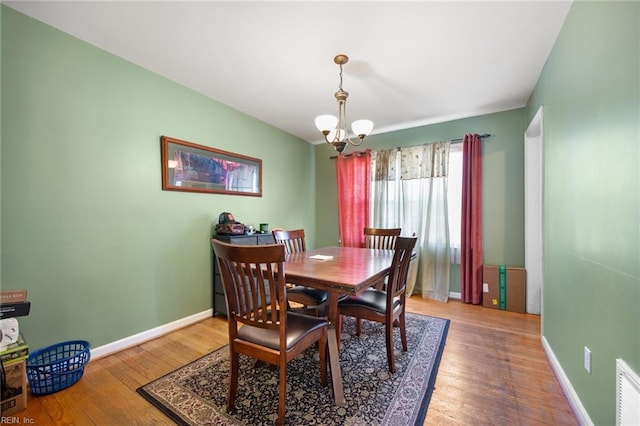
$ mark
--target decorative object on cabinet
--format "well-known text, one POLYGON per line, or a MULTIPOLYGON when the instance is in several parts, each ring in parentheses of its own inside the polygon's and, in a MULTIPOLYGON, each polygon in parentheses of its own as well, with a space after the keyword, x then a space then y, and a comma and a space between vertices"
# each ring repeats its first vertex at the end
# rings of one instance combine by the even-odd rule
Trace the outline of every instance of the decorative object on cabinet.
POLYGON ((233 195, 262 196, 262 160, 247 156, 233 153, 165 136, 161 136, 162 189, 165 190, 210 193, 220 193, 233 195))
MULTIPOLYGON (((213 316, 219 314, 226 317, 227 313, 225 295, 218 263, 213 250, 213 246, 211 246, 212 270, 212 306, 213 316)), ((213 235, 212 238, 225 242, 233 244, 254 245, 275 244, 274 235, 270 234, 236 235, 213 235)))
POLYGON ((234 216, 228 212, 224 212, 219 215, 219 223, 215 227, 215 231, 217 235, 241 235, 245 234, 245 225, 235 220, 234 216))

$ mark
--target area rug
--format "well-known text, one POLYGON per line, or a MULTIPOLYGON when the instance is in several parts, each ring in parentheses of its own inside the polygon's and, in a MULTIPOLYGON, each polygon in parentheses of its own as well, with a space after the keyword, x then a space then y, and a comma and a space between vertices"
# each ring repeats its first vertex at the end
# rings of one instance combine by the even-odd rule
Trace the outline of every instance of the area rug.
MULTIPOLYGON (((407 313, 408 352, 402 352, 399 331, 394 328, 396 374, 389 374, 386 356, 384 326, 379 323, 363 321, 361 336, 355 336, 355 319, 345 318, 341 339, 340 360, 346 405, 342 407, 335 406, 329 373, 327 388, 320 385, 318 352, 313 346, 288 364, 287 377, 286 416, 285 423, 289 425, 423 425, 449 327, 450 320, 407 313)), ((140 394, 179 425, 203 426, 208 425, 274 425, 277 418, 278 384, 278 371, 268 365, 256 367, 252 358, 241 356, 238 392, 235 411, 228 415, 226 408, 229 363, 228 345, 137 389, 140 394)))

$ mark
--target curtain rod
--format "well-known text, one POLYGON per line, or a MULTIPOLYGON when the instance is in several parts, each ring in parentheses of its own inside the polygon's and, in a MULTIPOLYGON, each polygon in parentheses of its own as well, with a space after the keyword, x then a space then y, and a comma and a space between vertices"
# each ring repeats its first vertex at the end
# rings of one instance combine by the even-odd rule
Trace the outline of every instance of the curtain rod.
MULTIPOLYGON (((354 151, 354 152, 342 155, 344 156, 342 157, 349 157, 355 155, 362 155, 366 153, 363 151, 354 151)), ((486 133, 485 134, 479 135, 478 136, 480 139, 487 138, 493 135, 486 133)), ((458 138, 456 139, 452 139, 449 141, 454 142, 459 142, 463 141, 463 138, 458 138)), ((328 157, 331 159, 335 159, 339 156, 336 155, 328 157)), ((400 148, 402 147, 397 147, 398 150, 402 149, 400 148)))
MULTIPOLYGON (((486 134, 479 135, 477 136, 481 139, 486 138, 492 136, 491 134, 485 133, 486 134)), ((459 138, 455 139, 452 139, 451 142, 458 142, 463 141, 463 138, 459 138)))
MULTIPOLYGON (((478 135, 479 136, 477 137, 481 139, 486 138, 491 136, 491 134, 485 133, 486 134, 478 135)), ((461 138, 457 138, 455 139, 451 139, 450 141, 451 143, 456 142, 461 142, 465 139, 461 138)), ((397 147, 397 150, 400 151, 402 147, 397 147)))
MULTIPOLYGON (((370 151, 370 149, 363 151, 354 151, 350 153, 344 154, 341 156, 346 157, 350 157, 355 155, 357 156, 361 156, 365 154, 366 154, 367 151, 370 151)), ((338 158, 338 155, 334 155, 329 157, 330 159, 334 159, 338 158)))

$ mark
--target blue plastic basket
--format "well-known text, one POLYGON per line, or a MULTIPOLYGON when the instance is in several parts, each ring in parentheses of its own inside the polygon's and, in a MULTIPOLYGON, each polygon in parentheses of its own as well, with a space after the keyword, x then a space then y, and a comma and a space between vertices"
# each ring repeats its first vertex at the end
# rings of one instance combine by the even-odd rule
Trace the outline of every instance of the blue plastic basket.
POLYGON ((26 363, 26 371, 31 393, 35 395, 43 395, 56 392, 75 384, 83 375, 85 366, 90 358, 90 342, 81 340, 58 343, 35 351, 30 354, 26 363))

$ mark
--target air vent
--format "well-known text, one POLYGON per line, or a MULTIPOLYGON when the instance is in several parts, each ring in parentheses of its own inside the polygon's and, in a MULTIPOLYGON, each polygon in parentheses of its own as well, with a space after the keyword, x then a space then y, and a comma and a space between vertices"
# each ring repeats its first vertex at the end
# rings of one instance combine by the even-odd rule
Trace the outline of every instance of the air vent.
POLYGON ((617 391, 616 400, 616 426, 635 426, 640 425, 640 378, 622 359, 616 359, 616 387, 617 391))

